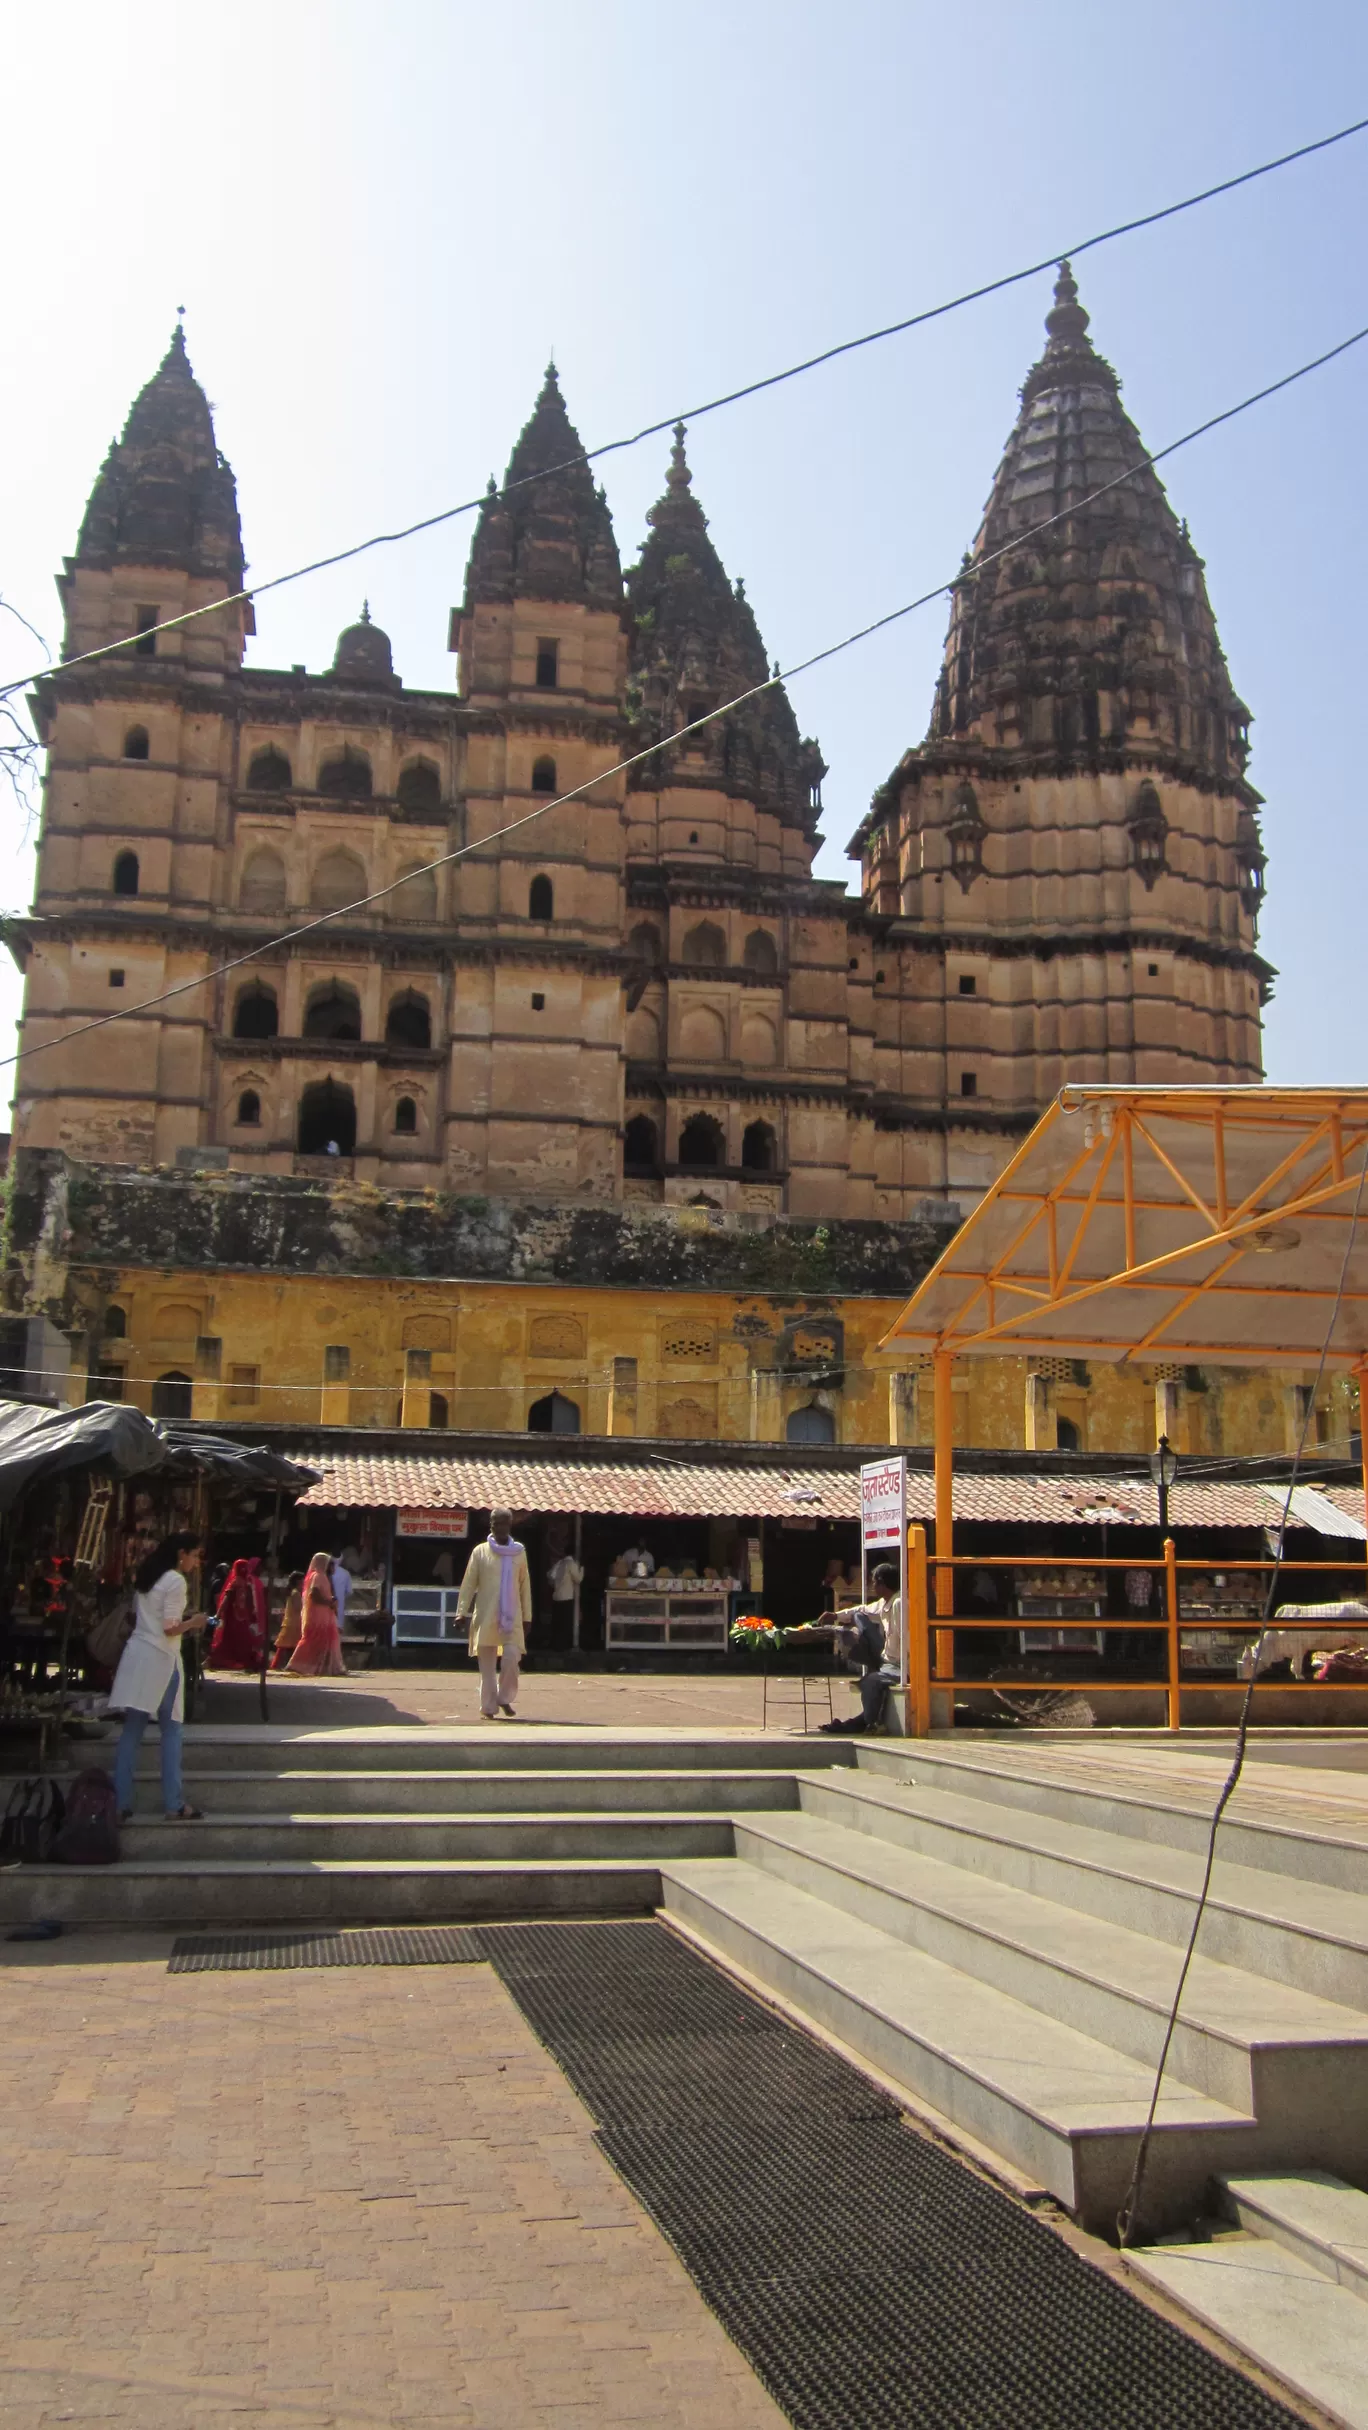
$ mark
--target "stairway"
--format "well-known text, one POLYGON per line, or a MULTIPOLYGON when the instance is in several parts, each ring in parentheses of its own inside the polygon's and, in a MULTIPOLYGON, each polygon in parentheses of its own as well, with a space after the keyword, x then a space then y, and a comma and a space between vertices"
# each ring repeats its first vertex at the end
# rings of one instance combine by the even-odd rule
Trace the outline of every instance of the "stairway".
MULTIPOLYGON (((1085 2223, 1107 2231, 1125 2194, 1200 1880, 1205 1831, 1199 1814, 1157 1798, 1119 1802, 1103 1789, 1016 1770, 1011 1757, 861 1743, 855 1767, 801 1776, 795 1806, 734 1816, 734 1856, 662 1860, 664 1911, 703 1945, 788 2002, 974 2140, 1052 2193, 1085 2223)), ((1240 1861, 1220 1860, 1164 2081, 1145 2184, 1149 2227, 1193 2216, 1212 2179, 1282 2168, 1327 2169, 1368 2186, 1368 1846, 1243 1819, 1233 1837, 1240 1861)))
POLYGON ((1346 2430, 1368 2430, 1368 2196, 1325 2172, 1302 2175, 1284 2173, 1228 2179, 1219 2187, 1221 2217, 1207 2240, 1197 2244, 1168 2243, 1133 2254, 1129 2265, 1151 2286, 1170 2298, 1346 2430))

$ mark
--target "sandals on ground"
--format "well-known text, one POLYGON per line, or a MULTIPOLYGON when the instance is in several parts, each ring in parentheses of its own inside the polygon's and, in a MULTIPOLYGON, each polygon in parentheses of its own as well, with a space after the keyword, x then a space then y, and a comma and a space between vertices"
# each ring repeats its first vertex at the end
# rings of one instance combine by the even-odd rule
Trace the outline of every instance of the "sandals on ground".
POLYGON ((183 1804, 175 1813, 169 1814, 164 1818, 168 1820, 184 1821, 204 1819, 203 1811, 190 1804, 183 1804))

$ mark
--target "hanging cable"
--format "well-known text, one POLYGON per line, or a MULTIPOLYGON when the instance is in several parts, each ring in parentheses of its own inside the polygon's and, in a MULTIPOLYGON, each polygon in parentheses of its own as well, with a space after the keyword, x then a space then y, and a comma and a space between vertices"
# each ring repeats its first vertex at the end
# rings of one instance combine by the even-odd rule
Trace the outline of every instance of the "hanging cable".
POLYGON ((1164 2032, 1149 2105, 1126 2195, 1117 2215, 1118 2242, 1123 2251, 1133 2243, 1143 2195, 1143 2185, 1163 2079, 1209 1895, 1219 1826, 1242 1774, 1262 1647, 1272 1620, 1284 1559, 1286 1531, 1294 1492, 1313 1417, 1316 1396, 1322 1381, 1345 1293, 1368 1170, 1368 1153, 1365 1149, 1350 1215, 1348 1235, 1332 1308, 1295 1451, 1259 1632, 1254 1644, 1250 1675, 1239 1715, 1233 1760, 1210 1819, 1202 1878, 1192 1922, 1164 2032))
MULTIPOLYGON (((697 717, 670 736, 624 758, 481 839, 445 853, 347 905, 321 913, 149 999, 59 1033, 0 1059, 0 1070, 147 1013, 322 928, 361 912, 419 878, 488 849, 553 811, 584 796, 776 688, 825 663, 934 602, 964 578, 964 570, 825 647, 697 717)), ((1204 421, 1161 449, 1142 453, 1134 465, 985 554, 971 570, 974 576, 1022 548, 1206 434, 1292 386, 1368 339, 1368 324, 1323 353, 1204 421)))
MULTIPOLYGON (((308 576, 338 566, 383 545, 395 545, 533 485, 631 448, 672 428, 679 421, 692 422, 788 382, 843 357, 932 322, 1013 287, 1121 237, 1154 226, 1368 131, 1367 117, 1170 204, 1051 251, 1041 259, 897 321, 836 344, 798 362, 695 405, 669 413, 631 433, 580 452, 542 470, 388 532, 382 532, 271 579, 233 592, 147 628, 139 637, 176 630, 225 607, 255 599, 308 576)), ((0 700, 32 683, 126 649, 130 636, 53 663, 0 688, 0 700)))

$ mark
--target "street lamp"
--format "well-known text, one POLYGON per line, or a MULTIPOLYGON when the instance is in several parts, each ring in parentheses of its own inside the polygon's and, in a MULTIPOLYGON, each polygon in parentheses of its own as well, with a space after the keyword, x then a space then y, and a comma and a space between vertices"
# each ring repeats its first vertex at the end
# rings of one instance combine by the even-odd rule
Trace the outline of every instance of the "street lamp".
POLYGON ((1159 1509, 1159 1526, 1162 1542, 1168 1535, 1168 1496, 1178 1472, 1178 1456, 1171 1448, 1167 1435, 1162 1434, 1148 1462, 1151 1475, 1157 1488, 1159 1509))

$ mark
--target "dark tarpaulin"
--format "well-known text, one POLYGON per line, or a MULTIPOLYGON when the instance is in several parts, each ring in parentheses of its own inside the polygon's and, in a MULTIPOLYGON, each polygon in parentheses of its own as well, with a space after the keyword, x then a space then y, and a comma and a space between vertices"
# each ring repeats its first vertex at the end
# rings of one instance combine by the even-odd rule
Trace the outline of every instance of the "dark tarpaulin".
POLYGON ((183 1426, 155 1424, 130 1404, 92 1401, 77 1409, 53 1409, 0 1399, 0 1513, 10 1510, 28 1486, 72 1470, 101 1467, 119 1479, 156 1471, 201 1472, 220 1482, 300 1493, 319 1480, 317 1471, 262 1447, 252 1447, 183 1426))

